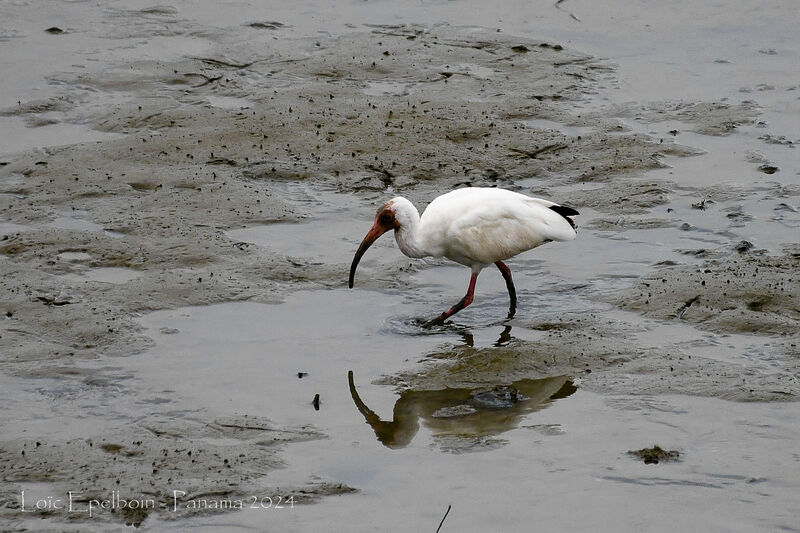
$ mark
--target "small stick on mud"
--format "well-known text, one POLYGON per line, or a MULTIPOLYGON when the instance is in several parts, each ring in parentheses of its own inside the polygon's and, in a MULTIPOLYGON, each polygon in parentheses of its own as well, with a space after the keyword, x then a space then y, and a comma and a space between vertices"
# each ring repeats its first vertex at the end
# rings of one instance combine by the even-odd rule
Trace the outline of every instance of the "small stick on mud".
POLYGON ((439 526, 437 528, 436 533, 440 533, 439 532, 444 522, 450 511, 451 507, 451 505, 449 504, 445 514, 440 522, 439 526))

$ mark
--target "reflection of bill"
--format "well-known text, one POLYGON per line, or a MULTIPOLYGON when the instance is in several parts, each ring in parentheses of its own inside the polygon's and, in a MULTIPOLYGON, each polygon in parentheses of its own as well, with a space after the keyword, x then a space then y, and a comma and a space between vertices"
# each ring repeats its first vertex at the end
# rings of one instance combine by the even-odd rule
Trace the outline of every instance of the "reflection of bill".
POLYGON ((384 421, 361 400, 355 388, 353 372, 349 370, 348 377, 351 396, 357 408, 374 431, 379 441, 389 448, 401 448, 407 446, 419 430, 420 418, 434 435, 465 434, 480 437, 500 434, 515 428, 526 414, 545 408, 552 400, 567 397, 578 389, 566 375, 541 379, 523 379, 506 386, 472 389, 461 388, 430 391, 418 391, 410 390, 403 392, 394 405, 392 421, 384 421))

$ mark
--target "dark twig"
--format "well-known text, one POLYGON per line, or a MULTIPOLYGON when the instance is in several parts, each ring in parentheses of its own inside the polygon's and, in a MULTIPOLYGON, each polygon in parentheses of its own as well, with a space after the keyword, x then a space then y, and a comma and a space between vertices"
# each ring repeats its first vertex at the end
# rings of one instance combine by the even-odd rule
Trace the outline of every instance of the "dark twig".
POLYGON ((449 504, 445 514, 442 519, 438 527, 437 528, 436 533, 440 533, 439 532, 444 522, 450 511, 451 507, 449 504))

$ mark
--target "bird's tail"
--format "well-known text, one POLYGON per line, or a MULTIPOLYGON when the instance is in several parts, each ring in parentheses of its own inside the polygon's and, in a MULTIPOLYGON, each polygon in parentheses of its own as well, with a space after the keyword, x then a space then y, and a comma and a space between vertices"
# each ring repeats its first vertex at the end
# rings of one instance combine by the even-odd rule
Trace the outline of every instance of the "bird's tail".
POLYGON ((548 208, 561 215, 565 220, 567 220, 573 229, 575 229, 576 225, 574 221, 571 217, 580 215, 578 211, 572 208, 566 206, 558 205, 553 205, 548 208))

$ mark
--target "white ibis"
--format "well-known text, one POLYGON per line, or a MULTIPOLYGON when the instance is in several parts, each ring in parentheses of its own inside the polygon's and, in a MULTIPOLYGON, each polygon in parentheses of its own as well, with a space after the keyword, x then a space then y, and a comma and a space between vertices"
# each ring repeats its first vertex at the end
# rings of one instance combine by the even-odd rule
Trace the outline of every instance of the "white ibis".
POLYGON ((351 265, 348 287, 353 287, 356 268, 362 256, 374 241, 389 230, 394 230, 396 241, 403 254, 411 258, 444 257, 470 268, 472 272, 467 293, 459 302, 436 318, 427 322, 425 326, 441 324, 451 316, 472 303, 477 277, 482 269, 494 263, 504 277, 510 298, 509 318, 513 317, 516 307, 516 294, 510 270, 502 261, 551 241, 567 241, 576 238, 575 224, 571 217, 579 214, 576 210, 552 202, 497 188, 463 188, 442 195, 434 199, 421 215, 410 201, 402 197, 393 198, 378 209, 373 225, 358 248, 351 265))

